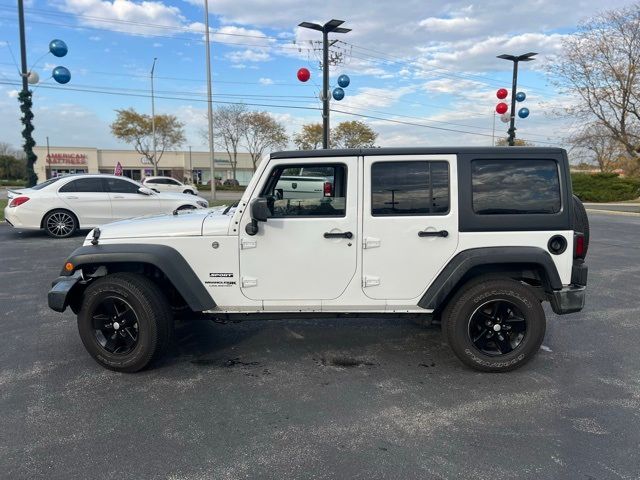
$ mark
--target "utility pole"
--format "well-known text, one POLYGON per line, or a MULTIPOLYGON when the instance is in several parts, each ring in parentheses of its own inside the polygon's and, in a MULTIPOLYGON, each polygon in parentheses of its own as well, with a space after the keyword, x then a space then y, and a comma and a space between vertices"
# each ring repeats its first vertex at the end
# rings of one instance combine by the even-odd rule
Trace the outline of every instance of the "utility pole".
POLYGON ((534 56, 538 53, 530 52, 525 54, 517 56, 505 54, 500 54, 497 58, 508 60, 513 62, 512 88, 511 97, 510 126, 507 133, 509 134, 508 141, 509 146, 514 146, 515 142, 515 134, 516 130, 515 125, 515 117, 517 84, 518 66, 519 62, 525 62, 532 61, 534 56))
POLYGON ((323 103, 323 149, 328 149, 330 144, 329 139, 330 128, 329 81, 329 43, 328 34, 332 32, 335 33, 349 33, 351 29, 340 27, 345 21, 333 19, 323 25, 307 22, 303 22, 299 24, 300 27, 307 28, 322 32, 323 38, 323 59, 322 63, 323 73, 323 83, 321 95, 323 103))
POLYGON ((50 152, 49 137, 47 136, 46 135, 47 154, 48 174, 48 176, 45 172, 45 178, 48 179, 51 177, 51 167, 50 152))
POLYGON ((205 16, 205 29, 206 51, 206 63, 207 85, 208 124, 208 138, 210 158, 211 184, 211 199, 216 200, 215 170, 214 149, 213 124, 212 86, 211 75, 210 39, 209 30, 209 19, 208 0, 204 0, 205 16))
POLYGON ((154 70, 157 58, 155 56, 153 62, 151 73, 151 93, 152 115, 152 137, 153 153, 154 175, 157 176, 157 156, 156 134, 155 125, 155 110, 154 87, 154 70))
POLYGON ((193 147, 189 146, 189 176, 191 183, 194 183, 193 178, 192 159, 192 148, 193 147))

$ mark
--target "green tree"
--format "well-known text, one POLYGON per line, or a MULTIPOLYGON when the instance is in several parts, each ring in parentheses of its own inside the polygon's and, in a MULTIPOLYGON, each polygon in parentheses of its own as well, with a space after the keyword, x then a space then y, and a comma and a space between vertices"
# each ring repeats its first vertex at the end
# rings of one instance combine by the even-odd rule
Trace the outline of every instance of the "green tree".
POLYGON ((313 150, 318 148, 322 145, 323 137, 323 126, 319 123, 312 124, 306 124, 302 126, 302 130, 293 136, 293 141, 299 150, 313 150))
POLYGON ((173 149, 185 143, 184 124, 178 121, 177 116, 165 114, 155 115, 155 130, 157 158, 154 159, 152 117, 148 115, 136 112, 133 108, 126 109, 116 110, 117 116, 115 120, 111 125, 111 132, 118 139, 133 145, 136 151, 147 159, 153 166, 155 175, 157 175, 158 165, 165 151, 173 149))
POLYGON ((4 154, 0 154, 0 179, 19 180, 17 179, 23 180, 26 176, 26 164, 23 159, 19 159, 12 155, 4 154))
POLYGON ((332 148, 370 148, 375 146, 375 141, 379 135, 373 129, 363 122, 354 120, 342 122, 331 132, 331 144, 332 148))
POLYGON ((245 146, 250 155, 252 162, 254 171, 263 155, 269 150, 280 149, 285 147, 288 143, 288 139, 284 125, 278 122, 268 112, 249 112, 244 117, 245 126, 244 135, 245 146))

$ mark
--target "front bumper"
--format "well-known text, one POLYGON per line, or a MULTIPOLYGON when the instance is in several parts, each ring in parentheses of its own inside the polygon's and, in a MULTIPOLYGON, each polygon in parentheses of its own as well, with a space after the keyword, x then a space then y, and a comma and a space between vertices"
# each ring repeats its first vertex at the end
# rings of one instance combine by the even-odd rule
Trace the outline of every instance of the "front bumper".
POLYGON ((585 293, 586 287, 581 285, 571 285, 555 291, 548 295, 554 313, 561 315, 564 314, 574 313, 582 310, 585 304, 585 293))
POLYGON ((53 310, 59 312, 64 312, 69 303, 69 294, 78 282, 82 280, 82 274, 80 269, 70 276, 60 276, 52 282, 52 287, 48 294, 48 306, 53 310))

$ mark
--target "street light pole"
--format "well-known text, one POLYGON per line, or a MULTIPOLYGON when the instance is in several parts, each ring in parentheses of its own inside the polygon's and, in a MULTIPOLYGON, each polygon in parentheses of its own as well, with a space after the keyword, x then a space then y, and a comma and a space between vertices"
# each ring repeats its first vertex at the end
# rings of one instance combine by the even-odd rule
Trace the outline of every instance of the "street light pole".
POLYGON ((502 54, 496 57, 514 62, 513 63, 512 88, 511 97, 510 126, 508 130, 508 146, 514 146, 515 142, 515 134, 516 130, 515 125, 515 116, 517 85, 518 66, 519 62, 523 62, 532 61, 534 56, 538 53, 531 52, 517 56, 505 54, 502 54))
POLYGON ((307 28, 322 32, 323 36, 323 60, 322 64, 323 72, 323 82, 321 96, 323 103, 323 149, 328 149, 330 144, 329 139, 330 130, 329 79, 329 44, 328 35, 330 32, 339 33, 349 33, 351 29, 340 27, 345 21, 333 19, 323 25, 307 22, 303 22, 299 24, 300 27, 307 28))
POLYGON ((207 94, 208 116, 208 138, 210 158, 211 184, 211 188, 210 192, 212 201, 216 199, 215 169, 214 152, 213 121, 212 89, 211 70, 209 24, 209 19, 208 0, 204 0, 205 16, 205 30, 206 52, 207 94))
POLYGON ((156 140, 155 117, 155 110, 154 87, 154 71, 157 58, 155 56, 153 62, 151 73, 151 89, 152 123, 152 135, 153 155, 153 159, 154 175, 157 176, 157 149, 156 140))

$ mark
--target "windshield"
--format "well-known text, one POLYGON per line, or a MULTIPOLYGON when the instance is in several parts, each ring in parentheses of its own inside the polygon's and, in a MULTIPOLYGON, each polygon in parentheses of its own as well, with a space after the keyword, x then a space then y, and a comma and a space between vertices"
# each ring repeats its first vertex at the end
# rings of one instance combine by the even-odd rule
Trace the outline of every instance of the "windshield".
POLYGON ((46 181, 31 187, 34 190, 39 190, 48 186, 63 178, 64 177, 56 177, 50 179, 46 181))

